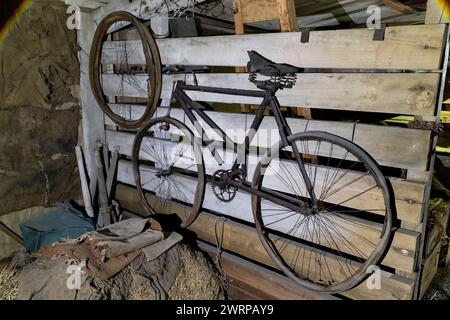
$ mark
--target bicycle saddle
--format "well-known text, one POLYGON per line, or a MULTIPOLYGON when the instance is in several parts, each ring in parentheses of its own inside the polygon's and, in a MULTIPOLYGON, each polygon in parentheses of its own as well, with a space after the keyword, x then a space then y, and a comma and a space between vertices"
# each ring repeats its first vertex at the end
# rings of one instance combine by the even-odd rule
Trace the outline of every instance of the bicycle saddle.
POLYGON ((288 64, 279 64, 272 61, 264 57, 255 51, 248 51, 248 53, 250 60, 247 65, 248 71, 250 73, 254 73, 266 76, 274 77, 278 76, 291 75, 298 73, 302 71, 302 69, 288 64))

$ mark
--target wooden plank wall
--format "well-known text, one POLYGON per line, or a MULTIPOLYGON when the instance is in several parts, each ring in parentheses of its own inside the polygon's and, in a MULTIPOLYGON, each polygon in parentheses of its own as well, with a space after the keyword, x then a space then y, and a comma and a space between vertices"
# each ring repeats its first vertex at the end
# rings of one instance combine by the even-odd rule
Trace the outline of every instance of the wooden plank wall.
MULTIPOLYGON (((434 119, 436 115, 442 71, 442 55, 447 28, 441 24, 423 26, 387 27, 385 41, 373 41, 373 31, 362 29, 311 32, 309 42, 301 43, 301 32, 157 40, 164 64, 241 67, 247 64, 246 50, 255 50, 275 61, 284 62, 307 68, 322 68, 343 69, 347 71, 330 73, 323 72, 300 74, 295 89, 282 91, 279 96, 282 105, 292 107, 300 105, 312 108, 413 115, 434 119)), ((401 177, 389 177, 394 188, 395 203, 400 223, 397 227, 391 247, 382 263, 384 284, 382 290, 368 290, 365 283, 343 294, 353 299, 413 299, 414 284, 421 259, 418 254, 424 213, 426 209, 426 191, 431 181, 430 160, 431 132, 426 130, 332 121, 309 120, 290 118, 289 122, 295 132, 301 132, 307 129, 327 131, 351 139, 365 149, 382 165, 404 170, 406 174, 401 177)), ((249 195, 241 191, 231 204, 219 203, 207 186, 204 208, 228 217, 231 222, 226 223, 227 233, 223 241, 227 249, 263 264, 273 265, 260 244, 254 229, 238 221, 252 222, 249 195), (236 234, 243 236, 236 241, 236 234)), ((199 84, 242 88, 252 88, 248 82, 246 74, 198 74, 199 84)), ((122 154, 129 159, 134 134, 116 127, 106 118, 106 138, 111 148, 116 145, 120 145, 122 154)), ((226 112, 209 112, 210 116, 225 129, 248 128, 253 116, 226 112)), ((114 95, 121 90, 121 94, 131 97, 139 97, 140 93, 131 86, 124 85, 115 75, 105 74, 103 80, 107 95, 114 95)), ((218 217, 203 212, 192 227, 203 240, 214 243, 212 226, 218 217)), ((241 97, 194 93, 188 93, 195 100, 229 103, 254 103, 258 101, 241 97)), ((165 102, 169 101, 173 81, 180 78, 192 84, 192 75, 164 75, 162 97, 165 102)), ((118 181, 133 186, 131 162, 125 158, 119 162, 118 181)), ((114 52, 118 42, 110 42, 104 46, 105 63, 120 63, 120 56, 114 52)), ((142 112, 142 106, 118 103, 112 107, 123 112, 138 114, 142 112)), ((144 64, 143 56, 136 54, 128 58, 129 63, 144 64)), ((274 128, 274 118, 267 117, 262 128, 274 128)), ((173 109, 172 116, 184 120, 181 109, 173 109)), ((126 46, 139 49, 139 42, 129 40, 126 46)), ((132 83, 145 83, 145 79, 136 76, 132 83)), ((158 115, 164 114, 166 110, 163 105, 158 111, 158 115)), ((124 188, 117 195, 123 202, 124 188)), ((211 173, 216 168, 208 167, 206 172, 211 173)), ((268 144, 257 146, 268 148, 268 144)), ((137 53, 143 50, 133 50, 137 53)))

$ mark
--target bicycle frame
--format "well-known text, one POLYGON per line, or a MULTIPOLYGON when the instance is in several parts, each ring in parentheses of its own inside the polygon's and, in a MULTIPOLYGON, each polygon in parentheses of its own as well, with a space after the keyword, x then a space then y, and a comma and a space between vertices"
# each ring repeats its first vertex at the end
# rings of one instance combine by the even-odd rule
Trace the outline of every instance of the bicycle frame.
MULTIPOLYGON (((232 166, 232 170, 241 170, 244 178, 244 182, 235 181, 231 179, 227 182, 231 185, 248 192, 287 207, 292 210, 298 211, 298 207, 290 202, 280 199, 280 195, 275 196, 263 191, 254 189, 251 185, 246 182, 247 174, 247 167, 249 151, 249 146, 256 134, 264 118, 264 113, 267 106, 269 106, 274 116, 283 145, 288 145, 288 137, 293 134, 286 120, 280 111, 280 105, 276 95, 276 90, 267 91, 253 90, 246 90, 192 85, 188 85, 183 81, 177 81, 174 88, 173 96, 180 104, 189 120, 194 124, 198 123, 197 118, 193 112, 193 110, 214 130, 219 133, 227 146, 233 146, 233 150, 238 156, 232 166), (184 91, 194 91, 261 98, 262 101, 258 108, 256 115, 245 137, 244 146, 244 155, 239 154, 238 149, 238 145, 203 111, 205 108, 197 102, 192 100, 184 91), (241 168, 240 165, 244 156, 244 161, 241 168)), ((315 192, 307 173, 301 156, 295 143, 292 147, 309 195, 312 201, 313 209, 318 207, 315 192)), ((211 145, 212 141, 208 136, 208 142, 207 147, 217 162, 221 165, 221 160, 211 145)), ((193 126, 200 136, 203 137, 202 130, 195 125, 193 126)))

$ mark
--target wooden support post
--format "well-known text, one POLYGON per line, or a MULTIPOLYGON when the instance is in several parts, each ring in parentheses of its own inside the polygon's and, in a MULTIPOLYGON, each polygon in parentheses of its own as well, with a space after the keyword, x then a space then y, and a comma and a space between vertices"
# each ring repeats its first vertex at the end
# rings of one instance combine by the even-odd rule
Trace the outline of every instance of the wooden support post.
POLYGON ((277 2, 277 6, 280 22, 280 30, 283 32, 289 32, 294 31, 297 27, 297 18, 294 0, 276 0, 277 2))
POLYGON ((425 20, 425 24, 442 24, 450 22, 450 4, 449 0, 427 0, 427 7, 425 20))
MULTIPOLYGON (((297 19, 294 0, 259 0, 255 1, 243 0, 233 0, 234 8, 234 13, 235 31, 236 35, 240 35, 245 34, 245 24, 251 22, 278 19, 280 20, 280 32, 290 32, 296 30, 297 26, 297 19)), ((310 109, 298 108, 297 107, 292 110, 294 114, 310 119, 311 117, 310 109)), ((248 112, 253 111, 253 108, 249 105, 241 105, 241 112, 248 112)), ((236 68, 236 72, 246 72, 246 68, 240 67, 236 68)))
POLYGON ((81 28, 78 32, 78 44, 82 50, 79 51, 80 71, 80 96, 82 111, 82 125, 84 154, 86 162, 87 172, 91 180, 96 175, 95 155, 96 141, 105 142, 104 117, 103 113, 98 105, 92 93, 89 76, 89 56, 93 38, 96 28, 92 15, 93 14, 81 12, 81 28))
MULTIPOLYGON (((237 35, 241 35, 245 34, 245 25, 243 16, 243 12, 241 2, 241 0, 233 0, 234 13, 235 33, 237 35)), ((246 104, 242 104, 241 107, 241 112, 243 112, 247 113, 251 111, 251 106, 246 104)), ((236 72, 241 73, 243 73, 247 71, 245 67, 236 67, 236 72)))

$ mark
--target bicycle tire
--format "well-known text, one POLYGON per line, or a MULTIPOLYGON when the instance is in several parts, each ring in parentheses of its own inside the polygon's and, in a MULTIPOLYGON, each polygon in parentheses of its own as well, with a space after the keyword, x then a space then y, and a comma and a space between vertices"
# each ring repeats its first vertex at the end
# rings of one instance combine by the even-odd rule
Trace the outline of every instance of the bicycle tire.
POLYGON ((123 128, 132 129, 139 128, 145 120, 150 119, 153 115, 159 103, 162 85, 161 61, 157 45, 150 31, 132 14, 124 11, 118 11, 109 14, 100 22, 95 33, 92 44, 89 58, 90 82, 93 94, 98 104, 105 114, 115 123, 123 128), (128 120, 121 116, 113 112, 105 98, 105 94, 101 84, 101 62, 103 43, 107 35, 108 30, 113 24, 124 21, 134 26, 138 32, 142 43, 147 67, 147 71, 150 87, 148 100, 145 111, 139 119, 133 120, 128 120))
MULTIPOLYGON (((287 261, 289 257, 283 257, 283 251, 288 245, 283 249, 282 247, 277 248, 275 237, 269 234, 273 231, 268 215, 264 218, 262 214, 262 199, 256 195, 252 195, 252 209, 258 235, 264 247, 274 262, 282 272, 299 285, 313 291, 332 293, 339 293, 352 289, 366 279, 369 275, 368 271, 370 266, 377 265, 383 257, 388 247, 392 233, 392 225, 393 217, 390 193, 386 180, 375 161, 367 152, 352 142, 341 137, 324 132, 317 131, 300 133, 288 137, 288 146, 309 140, 321 141, 342 147, 351 152, 367 169, 384 199, 379 201, 385 206, 385 212, 383 224, 378 243, 373 246, 373 250, 364 262, 358 265, 357 271, 337 283, 325 284, 312 281, 303 274, 299 274, 299 270, 306 272, 304 267, 290 266, 287 261)), ((285 148, 281 142, 272 147, 269 153, 265 155, 257 165, 253 178, 252 187, 257 190, 261 190, 266 172, 274 156, 269 155, 277 155, 281 148, 285 148)), ((302 235, 318 233, 319 237, 312 235, 307 241, 319 242, 321 230, 311 231, 308 218, 302 218, 300 225, 307 221, 306 232, 302 235)), ((314 259, 325 270, 323 266, 327 261, 328 257, 325 253, 322 258, 316 256, 320 249, 314 249, 302 257, 309 256, 311 262, 312 251, 316 250, 314 259)), ((327 244, 334 244, 338 250, 343 249, 327 239, 327 244)), ((285 238, 293 239, 292 234, 283 234, 285 238)), ((317 275, 316 269, 316 279, 324 278, 324 274, 317 275)), ((314 180, 318 176, 317 165, 314 175, 314 180)), ((328 214, 327 209, 323 209, 324 214, 328 214)), ((301 240, 295 238, 291 242, 301 240)), ((297 221, 293 226, 297 226, 299 219, 297 221)), ((311 269, 308 265, 308 275, 311 269)), ((340 215, 345 216, 344 210, 340 215)), ((326 224, 318 225, 322 228, 326 224)), ((316 248, 321 247, 313 243, 316 248)), ((293 173, 292 169, 289 174, 293 173)))
MULTIPOLYGON (((191 224, 197 217, 202 205, 205 191, 205 170, 200 142, 195 139, 191 130, 181 122, 173 118, 167 117, 154 118, 144 123, 137 133, 133 144, 132 155, 133 172, 135 182, 141 202, 147 214, 152 215, 160 213, 171 213, 173 209, 179 215, 181 220, 180 227, 185 228, 191 224), (141 150, 153 159, 155 170, 165 171, 166 172, 174 170, 167 176, 172 178, 162 177, 167 180, 166 187, 170 190, 175 190, 175 192, 170 194, 171 199, 164 198, 158 199, 154 198, 154 206, 149 203, 141 176, 141 150), (173 126, 178 130, 182 130, 184 138, 188 138, 187 142, 192 144, 193 147, 184 155, 184 159, 192 159, 192 151, 195 158, 193 162, 187 164, 187 168, 183 171, 183 167, 178 160, 182 158, 182 155, 173 151, 170 147, 165 148, 167 142, 173 143, 173 138, 167 139, 152 140, 153 145, 160 145, 156 148, 153 147, 151 151, 147 148, 143 148, 142 144, 149 131, 153 132, 162 126, 167 124, 173 126), (181 179, 187 179, 191 182, 190 187, 196 183, 195 190, 192 194, 192 198, 180 199, 180 195, 185 193, 179 191, 182 181, 181 179), (175 209, 164 206, 164 201, 168 200, 172 200, 172 194, 174 200, 185 202, 175 209), (170 155, 169 150, 178 157, 174 162, 170 155), (166 209, 170 212, 162 212, 166 209), (161 209, 154 208, 159 206, 161 209)), ((151 190, 148 186, 146 191, 150 191, 156 195, 158 190, 151 190)), ((187 186, 182 186, 183 190, 188 190, 187 186)), ((156 188, 161 187, 161 181, 156 188)))

